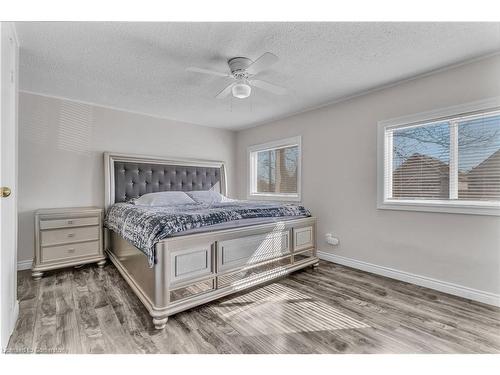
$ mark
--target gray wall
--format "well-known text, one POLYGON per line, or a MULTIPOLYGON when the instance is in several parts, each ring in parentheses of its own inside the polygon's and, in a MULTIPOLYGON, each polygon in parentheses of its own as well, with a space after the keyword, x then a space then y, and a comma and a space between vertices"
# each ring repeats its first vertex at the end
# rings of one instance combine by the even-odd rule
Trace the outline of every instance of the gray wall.
POLYGON ((357 260, 433 278, 492 293, 500 293, 500 218, 474 215, 376 210, 376 177, 377 121, 482 99, 500 95, 500 58, 498 56, 434 74, 320 109, 304 113, 268 124, 238 132, 236 139, 238 195, 245 198, 248 177, 247 146, 302 134, 302 180, 303 202, 318 218, 319 249, 357 260), (340 237, 340 246, 333 248, 323 240, 326 232, 332 232, 340 237))
POLYGON ((230 131, 204 127, 94 106, 25 93, 20 93, 19 104, 19 233, 18 262, 33 258, 34 234, 33 211, 40 208, 95 205, 103 207, 104 193, 103 151, 109 151, 164 156, 222 160, 227 162, 229 196, 234 190, 235 174, 234 170, 235 140, 235 133, 230 131))

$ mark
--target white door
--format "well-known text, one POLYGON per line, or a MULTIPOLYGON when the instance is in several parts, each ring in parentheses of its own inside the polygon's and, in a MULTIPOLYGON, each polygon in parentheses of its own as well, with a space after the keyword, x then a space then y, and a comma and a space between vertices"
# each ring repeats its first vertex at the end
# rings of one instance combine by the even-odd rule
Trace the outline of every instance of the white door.
POLYGON ((1 348, 5 349, 14 326, 18 311, 17 294, 17 167, 17 73, 18 47, 13 24, 8 22, 1 22, 0 27, 0 44, 1 54, 0 65, 1 73, 0 77, 1 91, 0 109, 1 119, 0 144, 0 267, 1 306, 0 318, 1 326, 1 348))

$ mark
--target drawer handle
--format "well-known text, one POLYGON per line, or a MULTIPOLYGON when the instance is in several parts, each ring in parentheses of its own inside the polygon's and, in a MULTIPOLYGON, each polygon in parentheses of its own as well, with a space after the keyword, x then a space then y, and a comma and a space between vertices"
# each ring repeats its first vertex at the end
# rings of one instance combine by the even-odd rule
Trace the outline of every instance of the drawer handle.
POLYGON ((66 236, 70 238, 75 236, 75 233, 70 233, 66 236))
POLYGON ((70 225, 74 224, 74 221, 73 220, 69 220, 68 219, 67 224, 70 225))
POLYGON ((69 253, 74 253, 75 252, 75 248, 70 248, 66 251, 69 253))

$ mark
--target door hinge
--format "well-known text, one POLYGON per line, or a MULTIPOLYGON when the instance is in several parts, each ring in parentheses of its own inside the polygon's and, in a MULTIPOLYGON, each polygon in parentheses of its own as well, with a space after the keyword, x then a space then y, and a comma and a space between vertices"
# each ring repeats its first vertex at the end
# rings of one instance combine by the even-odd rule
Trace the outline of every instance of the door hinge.
POLYGON ((10 73, 11 83, 14 83, 14 71, 11 71, 10 73))

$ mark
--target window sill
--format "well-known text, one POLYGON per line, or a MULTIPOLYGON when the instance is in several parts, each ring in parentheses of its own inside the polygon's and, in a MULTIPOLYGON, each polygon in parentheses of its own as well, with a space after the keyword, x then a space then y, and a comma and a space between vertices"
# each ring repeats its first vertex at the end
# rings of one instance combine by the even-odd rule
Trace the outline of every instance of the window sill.
POLYGON ((383 202, 378 202, 377 209, 390 210, 417 211, 426 212, 451 213, 458 214, 486 215, 491 216, 500 216, 500 204, 493 204, 485 202, 464 202, 434 201, 417 201, 407 200, 405 201, 401 200, 397 201, 387 200, 383 202))
POLYGON ((254 193, 249 195, 248 194, 247 199, 252 200, 262 200, 279 201, 300 202, 302 198, 298 195, 294 195, 274 194, 262 194, 254 193))

